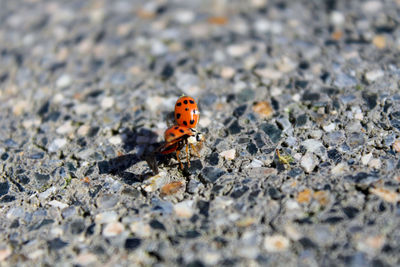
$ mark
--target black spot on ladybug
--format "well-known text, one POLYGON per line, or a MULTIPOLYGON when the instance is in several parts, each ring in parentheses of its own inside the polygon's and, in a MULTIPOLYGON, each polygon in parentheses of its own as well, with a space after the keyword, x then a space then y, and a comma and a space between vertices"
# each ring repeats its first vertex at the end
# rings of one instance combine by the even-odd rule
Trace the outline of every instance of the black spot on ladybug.
POLYGON ((181 116, 181 114, 179 113, 176 114, 177 119, 179 119, 181 116))
POLYGON ((183 121, 183 123, 186 127, 187 126, 187 122, 185 121, 183 121))
POLYGON ((189 108, 185 108, 185 111, 189 111, 189 108))
POLYGON ((182 133, 184 133, 184 130, 182 129, 178 130, 182 133))
POLYGON ((175 137, 175 134, 174 133, 170 133, 170 136, 175 137))
POLYGON ((188 104, 188 101, 186 100, 182 101, 185 103, 183 104, 188 104))
POLYGON ((193 104, 194 104, 194 101, 193 100, 189 100, 190 103, 193 104))
POLYGON ((190 124, 194 124, 195 121, 194 120, 190 120, 190 124))
POLYGON ((181 106, 182 104, 183 103, 180 102, 176 103, 176 106, 181 106))
MULTIPOLYGON (((178 126, 174 127, 174 129, 176 130, 180 127, 178 126)), ((178 116, 178 118, 179 118, 179 117, 178 116)))

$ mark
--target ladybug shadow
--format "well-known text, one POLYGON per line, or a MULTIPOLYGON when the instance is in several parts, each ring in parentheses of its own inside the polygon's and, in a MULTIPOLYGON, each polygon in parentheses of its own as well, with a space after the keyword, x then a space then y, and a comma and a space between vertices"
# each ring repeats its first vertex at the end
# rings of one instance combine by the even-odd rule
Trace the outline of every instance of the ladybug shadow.
POLYGON ((126 154, 118 156, 109 160, 101 161, 97 163, 99 171, 99 174, 108 174, 120 177, 124 183, 131 185, 138 182, 142 182, 146 179, 154 175, 158 174, 158 163, 165 161, 165 157, 161 157, 155 152, 162 143, 156 141, 158 137, 158 134, 146 128, 136 128, 134 129, 125 129, 121 134, 123 141, 122 147, 126 154), (151 171, 145 171, 139 174, 125 170, 142 161, 146 161, 151 171))

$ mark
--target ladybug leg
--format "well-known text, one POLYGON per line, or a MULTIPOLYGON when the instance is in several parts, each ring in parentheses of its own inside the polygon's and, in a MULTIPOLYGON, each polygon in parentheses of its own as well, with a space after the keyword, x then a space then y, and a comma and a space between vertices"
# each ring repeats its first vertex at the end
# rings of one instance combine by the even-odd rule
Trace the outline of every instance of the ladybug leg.
POLYGON ((176 157, 180 165, 180 167, 183 171, 183 165, 179 157, 180 151, 181 150, 176 150, 176 157))
POLYGON ((196 148, 193 144, 190 144, 192 151, 195 153, 198 158, 200 158, 200 156, 197 149, 196 148))
POLYGON ((187 161, 188 169, 190 167, 189 152, 189 144, 186 144, 186 153, 187 161))

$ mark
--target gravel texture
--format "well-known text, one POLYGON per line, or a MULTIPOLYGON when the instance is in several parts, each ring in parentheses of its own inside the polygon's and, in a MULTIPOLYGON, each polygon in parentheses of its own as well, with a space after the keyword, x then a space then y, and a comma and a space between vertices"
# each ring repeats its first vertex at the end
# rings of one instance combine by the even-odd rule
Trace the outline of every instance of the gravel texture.
POLYGON ((18 265, 107 266, 149 265, 164 266, 258 266, 391 266, 400 265, 400 89, 400 1, 309 1, 270 0, 232 1, 132 1, 124 0, 14 1, 0 0, 0 264, 6 266, 18 265), (190 168, 180 171, 174 158, 153 153, 163 141, 163 133, 173 121, 171 115, 176 99, 183 94, 190 95, 197 100, 201 114, 197 129, 206 135, 200 158, 192 157, 190 168))

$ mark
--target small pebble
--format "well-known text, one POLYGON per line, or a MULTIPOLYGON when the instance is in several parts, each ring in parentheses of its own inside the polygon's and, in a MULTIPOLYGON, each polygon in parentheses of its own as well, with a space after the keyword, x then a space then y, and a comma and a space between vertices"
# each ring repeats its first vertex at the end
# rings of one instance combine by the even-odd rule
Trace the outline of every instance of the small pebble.
POLYGON ((361 157, 361 161, 363 165, 368 165, 369 161, 371 160, 373 156, 372 153, 367 153, 369 154, 366 154, 361 157))
POLYGON ((60 88, 64 88, 68 87, 71 83, 72 82, 72 78, 67 74, 65 74, 61 76, 57 79, 56 84, 56 86, 60 88))
POLYGON ((399 200, 400 202, 400 194, 394 191, 389 190, 384 188, 371 188, 370 191, 371 193, 376 195, 386 201, 392 203, 397 203, 399 200))
POLYGON ((377 158, 373 158, 375 159, 371 159, 368 163, 368 166, 371 168, 373 168, 377 170, 380 170, 382 166, 381 160, 377 158))
POLYGON ((227 52, 230 56, 235 57, 241 57, 243 56, 250 51, 251 47, 250 45, 244 44, 234 44, 236 45, 231 45, 227 47, 227 52))
POLYGON ((111 137, 107 140, 112 144, 115 145, 120 145, 122 143, 122 139, 120 135, 116 135, 111 137))
POLYGON ((301 204, 304 203, 309 203, 311 201, 312 197, 312 191, 310 189, 306 189, 298 193, 297 198, 296 197, 297 202, 301 204))
POLYGON ((0 262, 1 262, 5 260, 12 254, 12 250, 11 249, 7 247, 7 248, 4 249, 0 249, 0 262))
POLYGON ((361 251, 371 255, 374 255, 380 252, 386 241, 384 236, 380 235, 376 235, 374 236, 369 236, 365 238, 360 238, 356 244, 356 248, 361 251))
POLYGON ((191 218, 194 213, 194 209, 193 207, 194 201, 192 200, 188 200, 181 202, 174 205, 174 211, 177 216, 181 218, 187 218, 185 219, 191 218))
POLYGON ((167 183, 168 182, 168 178, 165 171, 164 173, 163 171, 158 174, 154 176, 151 177, 145 181, 145 186, 144 184, 143 189, 147 192, 153 192, 157 190, 167 183))
POLYGON ((178 22, 178 23, 185 24, 189 24, 193 22, 195 18, 195 14, 193 11, 189 10, 178 10, 174 15, 174 20, 178 22))
POLYGON ((331 23, 338 26, 343 24, 345 21, 345 17, 342 12, 337 11, 333 11, 330 16, 330 19, 331 23))
POLYGON ((124 230, 124 226, 122 223, 118 222, 113 222, 106 225, 103 230, 103 236, 108 237, 114 237, 120 235, 124 230))
POLYGON ((380 12, 380 11, 382 8, 382 3, 381 1, 373 0, 372 1, 368 1, 363 3, 362 8, 362 9, 365 13, 369 13, 372 14, 380 12))
POLYGON ((39 194, 39 198, 40 200, 44 200, 51 196, 52 195, 56 192, 57 192, 57 187, 53 186, 49 188, 45 191, 39 194))
POLYGON ((306 153, 301 159, 300 164, 303 169, 304 169, 306 173, 311 173, 314 169, 317 164, 312 153, 306 153))
POLYGON ((234 76, 236 72, 234 68, 230 67, 223 67, 221 70, 221 74, 220 74, 222 78, 226 79, 230 79, 234 76))
POLYGON ((398 140, 394 141, 393 146, 393 150, 397 152, 400 152, 400 139, 396 139, 398 140))
POLYGON ((227 150, 220 152, 222 153, 218 154, 226 160, 231 160, 235 159, 236 154, 236 150, 234 149, 229 149, 231 150, 227 150))
POLYGON ((116 222, 118 219, 118 214, 114 211, 105 211, 107 212, 100 213, 95 216, 95 222, 98 224, 103 224, 107 223, 116 222))
POLYGON ((383 77, 384 76, 384 72, 381 70, 371 70, 373 71, 369 71, 365 73, 365 79, 369 82, 371 83, 383 77))
POLYGON ((283 73, 277 70, 270 68, 265 68, 261 69, 256 69, 255 72, 257 75, 263 78, 271 80, 278 80, 282 78, 283 74, 283 73))
POLYGON ((300 144, 305 148, 307 152, 313 153, 318 152, 323 145, 321 141, 314 139, 308 139, 304 141, 300 144))
POLYGON ((45 250, 41 249, 37 249, 39 250, 36 250, 32 252, 31 252, 27 255, 29 259, 35 260, 39 258, 40 257, 41 257, 45 254, 45 250))
POLYGON ((114 99, 111 97, 104 97, 101 102, 101 106, 103 109, 107 109, 111 108, 114 104, 114 99))
POLYGON ((23 217, 25 213, 23 208, 21 207, 15 207, 13 208, 12 208, 8 211, 6 217, 8 218, 6 219, 12 220, 23 217))
POLYGON ((87 136, 89 132, 90 128, 90 126, 88 125, 84 125, 86 124, 82 125, 78 128, 77 133, 80 136, 87 136))
POLYGON ((69 207, 69 205, 56 200, 53 200, 48 203, 48 204, 52 206, 61 209, 59 210, 69 207))
POLYGON ((378 35, 373 38, 372 43, 379 49, 384 49, 386 46, 386 40, 385 36, 381 35, 378 35))
POLYGON ((257 159, 254 159, 250 164, 245 167, 248 168, 259 168, 263 166, 264 164, 263 162, 257 159))
POLYGON ((263 102, 259 102, 253 105, 253 111, 256 113, 261 117, 267 119, 273 116, 273 110, 271 106, 268 102, 264 101, 263 102))
POLYGON ((323 126, 323 130, 326 132, 330 132, 334 130, 335 130, 336 126, 336 125, 335 123, 331 123, 325 126, 323 126))
POLYGON ((282 252, 288 249, 289 247, 289 239, 281 235, 274 235, 270 236, 266 236, 264 240, 264 248, 269 252, 282 252))
POLYGON ((331 170, 332 175, 336 176, 341 175, 347 172, 349 169, 347 165, 348 164, 342 163, 337 164, 335 167, 334 166, 331 170))
POLYGON ((50 152, 55 152, 62 148, 63 147, 67 144, 67 139, 63 138, 59 138, 55 139, 50 145, 48 149, 49 151, 50 152))
POLYGON ((160 191, 160 196, 167 196, 175 194, 179 191, 184 189, 185 185, 184 182, 180 181, 176 181, 169 183, 163 186, 160 191))
POLYGON ((144 238, 150 237, 152 232, 151 228, 149 224, 142 221, 135 221, 130 224, 130 229, 135 235, 139 237, 144 238))
POLYGON ((72 121, 66 121, 65 123, 60 126, 56 129, 56 133, 61 134, 59 135, 67 134, 71 133, 75 129, 72 124, 72 121))
POLYGON ((74 263, 78 265, 84 266, 92 264, 96 262, 97 262, 97 256, 95 254, 91 253, 87 252, 89 253, 82 253, 77 256, 74 260, 74 263))

